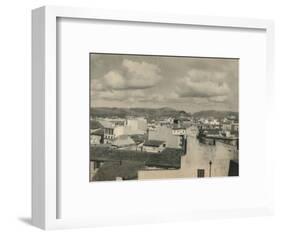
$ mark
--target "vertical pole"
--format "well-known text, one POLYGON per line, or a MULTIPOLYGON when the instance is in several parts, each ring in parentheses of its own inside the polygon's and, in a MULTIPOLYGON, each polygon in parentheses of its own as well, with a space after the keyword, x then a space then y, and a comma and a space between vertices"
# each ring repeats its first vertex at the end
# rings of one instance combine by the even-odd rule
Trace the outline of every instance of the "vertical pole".
POLYGON ((209 161, 209 177, 211 177, 211 169, 212 161, 209 161))

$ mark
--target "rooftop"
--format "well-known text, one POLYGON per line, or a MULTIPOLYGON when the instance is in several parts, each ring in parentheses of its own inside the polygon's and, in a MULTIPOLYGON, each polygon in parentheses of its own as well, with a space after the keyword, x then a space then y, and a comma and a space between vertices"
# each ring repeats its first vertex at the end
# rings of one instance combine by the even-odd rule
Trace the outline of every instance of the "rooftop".
POLYGON ((103 165, 102 165, 94 176, 92 180, 95 181, 103 181, 116 180, 116 177, 120 177, 125 180, 128 180, 137 179, 137 174, 140 169, 144 168, 144 164, 142 162, 122 161, 117 161, 113 162, 107 162, 103 165))
POLYGON ((218 129, 205 129, 204 132, 205 132, 209 135, 216 135, 220 134, 220 130, 218 129))
POLYGON ((146 140, 144 144, 144 146, 158 147, 166 141, 156 140, 146 140))
POLYGON ((115 146, 122 147, 128 146, 130 145, 134 145, 135 143, 134 141, 130 136, 126 135, 121 135, 119 136, 114 139, 112 144, 115 146))
POLYGON ((104 127, 100 124, 101 123, 95 120, 91 120, 90 123, 90 128, 93 129, 97 129, 102 128, 104 127))
POLYGON ((183 127, 179 127, 175 126, 174 125, 173 130, 185 130, 185 128, 183 127))
POLYGON ((114 124, 108 121, 104 120, 99 120, 98 122, 105 128, 112 128, 110 129, 114 128, 114 124))
POLYGON ((123 161, 142 162, 146 166, 152 167, 169 168, 180 168, 181 159, 182 151, 181 149, 170 148, 166 148, 160 153, 155 153, 136 151, 126 150, 114 149, 104 145, 99 145, 91 147, 90 158, 91 161, 99 161, 106 162, 119 161, 123 161))
POLYGON ((100 136, 104 135, 104 130, 101 128, 98 129, 90 133, 93 135, 97 135, 100 136))
POLYGON ((146 138, 146 135, 140 134, 133 134, 135 135, 130 135, 130 136, 134 141, 136 144, 139 144, 144 142, 146 138))

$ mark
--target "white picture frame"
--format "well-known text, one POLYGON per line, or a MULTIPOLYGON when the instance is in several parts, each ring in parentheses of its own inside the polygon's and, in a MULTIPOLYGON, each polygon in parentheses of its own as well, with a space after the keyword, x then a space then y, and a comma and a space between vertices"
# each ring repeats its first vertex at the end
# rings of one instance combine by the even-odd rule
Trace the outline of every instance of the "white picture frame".
MULTIPOLYGON (((144 12, 121 12, 96 9, 47 6, 33 10, 32 15, 32 224, 43 229, 50 229, 80 227, 97 226, 102 225, 150 222, 152 219, 142 220, 127 218, 127 223, 125 219, 114 222, 102 219, 98 222, 90 218, 84 218, 80 220, 74 219, 58 219, 58 210, 57 205, 59 204, 58 193, 61 187, 57 180, 58 169, 59 163, 56 157, 58 152, 57 131, 57 115, 59 107, 57 103, 58 94, 57 83, 57 18, 64 18, 87 19, 124 22, 129 21, 135 23, 139 22, 150 24, 188 25, 210 27, 234 28, 238 30, 245 29, 253 29, 265 31, 266 37, 266 74, 267 118, 265 122, 270 122, 271 108, 273 96, 273 35, 274 29, 273 22, 269 20, 198 16, 174 15, 144 12)), ((266 203, 258 207, 250 207, 249 209, 241 208, 231 211, 227 210, 209 211, 202 210, 198 213, 188 212, 184 211, 180 213, 179 219, 189 219, 219 217, 232 217, 261 215, 272 214, 273 210, 273 198, 269 197, 266 203)), ((266 156, 265 162, 267 166, 266 181, 268 184, 267 189, 261 190, 267 192, 269 196, 272 196, 272 157, 266 156)), ((173 220, 173 215, 160 218, 159 214, 159 221, 168 221, 173 220)))

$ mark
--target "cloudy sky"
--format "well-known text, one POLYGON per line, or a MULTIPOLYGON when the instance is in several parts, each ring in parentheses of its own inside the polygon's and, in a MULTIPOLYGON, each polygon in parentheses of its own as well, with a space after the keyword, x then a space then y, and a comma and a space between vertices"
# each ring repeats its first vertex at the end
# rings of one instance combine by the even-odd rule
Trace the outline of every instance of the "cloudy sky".
POLYGON ((238 111, 238 93, 239 59, 233 59, 204 58, 188 57, 141 56, 133 55, 91 54, 90 62, 91 66, 91 107, 146 107, 150 108, 169 107, 190 112, 194 112, 202 110, 221 110, 238 111))

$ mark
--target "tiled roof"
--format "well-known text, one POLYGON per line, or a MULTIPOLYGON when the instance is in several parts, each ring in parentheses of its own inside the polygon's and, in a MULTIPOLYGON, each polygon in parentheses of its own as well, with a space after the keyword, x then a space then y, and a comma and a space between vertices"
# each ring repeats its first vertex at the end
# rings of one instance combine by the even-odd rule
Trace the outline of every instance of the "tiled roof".
POLYGON ((104 135, 104 130, 101 128, 96 130, 92 132, 91 131, 91 135, 97 135, 101 136, 104 135))
POLYGON ((122 161, 113 161, 111 162, 107 162, 102 165, 94 176, 92 180, 95 181, 103 181, 116 180, 117 177, 121 177, 124 180, 128 180, 137 179, 137 172, 145 167, 143 162, 122 161))
POLYGON ((90 124, 90 128, 93 129, 97 129, 102 128, 104 127, 100 124, 101 123, 95 120, 91 120, 90 124))
POLYGON ((114 124, 108 121, 104 120, 99 120, 99 123, 105 128, 112 128, 110 129, 114 128, 114 124))
POLYGON ((158 140, 146 140, 144 144, 144 146, 159 147, 162 143, 163 145, 164 141, 158 140))
POLYGON ((206 131, 207 134, 212 135, 218 135, 220 132, 220 130, 216 129, 206 129, 205 131, 204 129, 204 133, 206 131))
POLYGON ((182 130, 186 128, 183 127, 179 127, 176 125, 174 125, 173 128, 173 130, 182 130))
POLYGON ((180 163, 181 159, 182 151, 181 149, 171 148, 166 148, 160 153, 154 153, 137 151, 125 150, 114 149, 107 146, 102 145, 98 145, 91 148, 90 157, 91 161, 100 161, 107 162, 124 160, 131 161, 139 161, 143 162, 147 166, 169 168, 180 168, 180 163))

